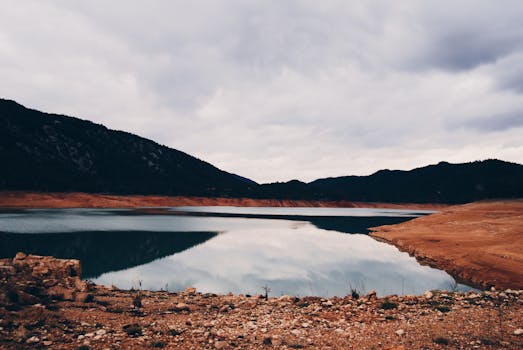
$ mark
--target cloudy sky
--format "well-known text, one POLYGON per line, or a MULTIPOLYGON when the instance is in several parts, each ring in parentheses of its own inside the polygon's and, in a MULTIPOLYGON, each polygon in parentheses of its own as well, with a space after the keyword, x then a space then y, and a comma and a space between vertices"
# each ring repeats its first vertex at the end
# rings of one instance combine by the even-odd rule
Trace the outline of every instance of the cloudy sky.
POLYGON ((221 168, 263 182, 297 179, 307 181, 322 177, 355 174, 369 174, 381 168, 408 169, 444 160, 454 162, 496 158, 523 163, 523 1, 344 1, 230 0, 214 1, 84 1, 0 0, 0 95, 36 109, 82 117, 116 129, 126 130, 197 156, 221 168))

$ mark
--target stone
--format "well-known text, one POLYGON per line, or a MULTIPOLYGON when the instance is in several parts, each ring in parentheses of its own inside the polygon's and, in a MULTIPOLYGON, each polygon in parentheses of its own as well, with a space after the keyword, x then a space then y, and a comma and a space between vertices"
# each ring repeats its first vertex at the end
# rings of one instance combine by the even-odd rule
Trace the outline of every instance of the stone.
POLYGON ((98 335, 104 335, 108 332, 105 331, 107 330, 101 329, 99 330, 98 330, 95 332, 97 336, 98 335))
POLYGON ((53 298, 58 300, 62 300, 71 301, 75 300, 75 294, 73 290, 64 287, 59 285, 57 285, 48 289, 48 290, 47 294, 53 298))
POLYGON ((513 334, 516 335, 523 335, 523 329, 519 328, 515 330, 514 330, 513 334))
POLYGON ((38 337, 34 336, 31 337, 26 340, 27 345, 28 344, 34 344, 40 342, 40 339, 38 337))
POLYGON ((265 345, 272 345, 272 341, 271 337, 267 337, 263 339, 262 344, 265 345))
POLYGON ((405 332, 403 329, 398 329, 400 330, 395 331, 395 334, 399 336, 403 336, 405 332))
POLYGON ((27 256, 28 255, 22 252, 19 252, 15 255, 14 260, 24 260, 27 256))
POLYGON ((366 296, 368 301, 377 299, 377 295, 376 291, 372 291, 366 296))
POLYGON ((18 303, 22 305, 29 305, 36 304, 40 301, 39 300, 37 297, 23 291, 20 290, 16 291, 16 292, 18 300, 18 303))
POLYGON ((45 346, 49 346, 53 344, 53 341, 47 340, 45 341, 43 341, 43 345, 45 346))
POLYGON ((185 293, 190 295, 192 294, 196 294, 196 288, 192 287, 189 287, 185 289, 185 293))
POLYGON ((214 347, 217 349, 223 349, 227 347, 227 343, 224 341, 217 341, 214 343, 214 347))
POLYGON ((425 291, 424 293, 424 297, 427 299, 432 299, 433 297, 433 293, 430 291, 425 291))
POLYGON ((180 302, 175 306, 174 311, 179 312, 186 311, 190 311, 190 309, 188 305, 186 303, 180 302))
POLYGON ((300 336, 301 335, 301 331, 296 329, 294 329, 290 331, 290 333, 296 336, 300 336))
POLYGON ((228 312, 229 310, 229 305, 225 305, 221 307, 219 311, 223 313, 228 312))
POLYGON ((75 301, 85 303, 94 301, 94 297, 93 294, 85 292, 80 292, 75 294, 75 301))

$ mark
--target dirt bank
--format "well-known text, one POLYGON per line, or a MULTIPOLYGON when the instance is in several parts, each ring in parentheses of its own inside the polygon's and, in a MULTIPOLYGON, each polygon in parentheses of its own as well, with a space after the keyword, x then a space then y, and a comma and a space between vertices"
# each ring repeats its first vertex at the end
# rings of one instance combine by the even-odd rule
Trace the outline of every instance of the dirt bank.
POLYGON ((520 349, 523 345, 523 291, 488 292, 474 293, 426 292, 424 296, 393 296, 379 299, 372 293, 365 296, 347 296, 330 298, 282 296, 278 297, 202 294, 191 288, 179 293, 140 291, 122 291, 112 288, 90 284, 80 280, 80 266, 77 260, 60 260, 49 257, 28 256, 19 253, 14 259, 0 259, 0 349, 140 349, 155 348, 178 349, 440 349, 457 348, 520 349))
POLYGON ((523 288, 523 200, 503 201, 479 202, 445 208, 437 213, 399 224, 374 228, 371 236, 387 241, 414 256, 421 262, 442 269, 464 281, 484 287, 493 286, 500 288, 523 288))
POLYGON ((0 208, 129 208, 163 206, 241 206, 264 207, 331 207, 364 208, 417 209, 437 210, 446 207, 446 205, 436 204, 383 203, 339 201, 280 200, 272 199, 226 198, 156 196, 152 195, 142 196, 135 195, 131 196, 96 194, 78 193, 49 193, 27 192, 0 192, 0 208))

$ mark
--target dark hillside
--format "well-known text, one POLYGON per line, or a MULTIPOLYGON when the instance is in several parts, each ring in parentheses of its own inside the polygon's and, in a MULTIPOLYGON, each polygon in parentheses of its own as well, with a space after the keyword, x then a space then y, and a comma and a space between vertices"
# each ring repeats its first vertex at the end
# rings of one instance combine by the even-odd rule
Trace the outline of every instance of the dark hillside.
POLYGON ((462 203, 486 199, 513 198, 523 198, 523 165, 496 160, 489 160, 458 164, 441 163, 407 171, 392 170, 381 170, 369 176, 349 176, 320 179, 307 184, 296 180, 261 185, 238 175, 228 173, 185 153, 158 144, 152 141, 126 132, 110 130, 103 126, 85 120, 28 109, 13 101, 0 99, 0 190, 14 190, 52 192, 65 192, 78 191, 92 193, 177 195, 211 197, 242 197, 276 199, 323 200, 340 200, 370 202, 425 203, 462 203))
POLYGON ((496 160, 487 160, 468 163, 452 164, 446 162, 406 171, 381 170, 369 176, 354 176, 320 179, 309 184, 313 190, 327 197, 335 199, 348 198, 355 201, 414 202, 427 203, 465 203, 484 199, 507 198, 523 198, 523 165, 496 160))
POLYGON ((210 164, 179 151, 158 144, 152 141, 126 132, 110 130, 103 126, 88 121, 56 114, 49 114, 25 108, 13 101, 0 99, 0 162, 3 166, 0 175, 0 190, 22 190, 66 192, 70 191, 103 192, 121 194, 157 194, 215 196, 248 195, 256 184, 251 181, 220 170, 210 164))

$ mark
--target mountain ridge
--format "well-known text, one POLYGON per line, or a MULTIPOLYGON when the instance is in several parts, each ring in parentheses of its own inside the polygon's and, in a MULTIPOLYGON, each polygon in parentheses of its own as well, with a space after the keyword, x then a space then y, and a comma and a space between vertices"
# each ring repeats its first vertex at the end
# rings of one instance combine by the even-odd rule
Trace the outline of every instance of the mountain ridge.
POLYGON ((353 175, 322 178, 307 183, 295 180, 265 184, 259 184, 240 175, 229 173, 186 153, 125 131, 113 130, 91 121, 59 114, 46 113, 25 107, 12 100, 0 99, 0 164, 8 164, 0 172, 0 191, 78 192, 147 195, 162 195, 201 196, 233 198, 246 197, 252 198, 314 200, 343 200, 364 202, 419 203, 462 203, 486 199, 511 198, 523 198, 523 165, 494 159, 454 164, 445 161, 409 170, 397 170, 383 169, 366 176, 353 175))

